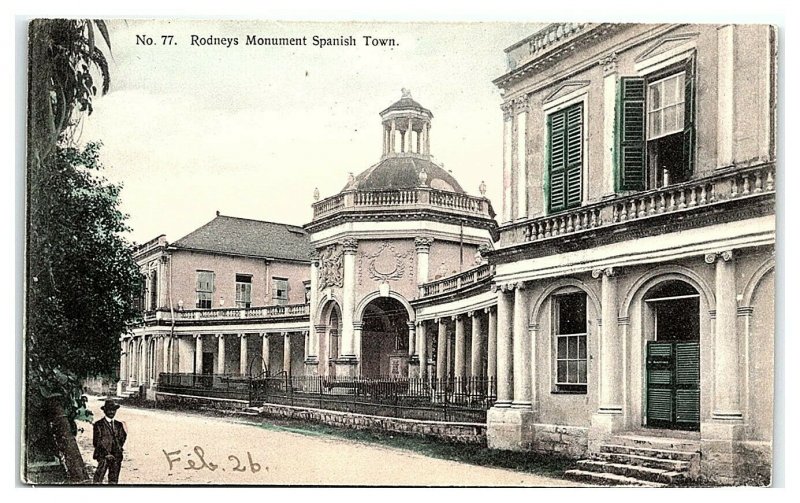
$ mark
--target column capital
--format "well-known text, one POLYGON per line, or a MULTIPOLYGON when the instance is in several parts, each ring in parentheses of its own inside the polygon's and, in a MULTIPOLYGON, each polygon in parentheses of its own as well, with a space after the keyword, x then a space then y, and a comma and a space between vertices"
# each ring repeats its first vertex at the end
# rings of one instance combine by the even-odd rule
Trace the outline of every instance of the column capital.
POLYGON ((323 324, 318 324, 314 326, 317 333, 323 333, 327 331, 327 325, 323 324))
POLYGON ((527 94, 525 94, 516 98, 512 100, 515 114, 525 113, 529 111, 529 98, 527 94))
POLYGON ((719 259, 725 262, 731 261, 735 257, 734 250, 723 250, 725 251, 715 252, 705 254, 705 262, 709 264, 713 264, 719 259))
POLYGON ((248 334, 246 333, 239 333, 238 336, 241 339, 246 339, 248 334))
POLYGON ((203 336, 203 334, 193 334, 194 339, 197 340, 202 338, 203 336))
POLYGON ((318 266, 320 261, 320 253, 316 248, 309 253, 309 257, 313 266, 318 266))
POLYGON ((414 242, 417 253, 429 253, 430 247, 434 240, 433 238, 420 236, 415 238, 414 242))
POLYGON ((220 333, 216 334, 215 333, 216 338, 221 339, 223 339, 225 335, 226 334, 220 333))
POLYGON ((618 271, 615 267, 607 267, 605 268, 598 268, 592 270, 592 277, 596 279, 602 277, 600 276, 612 277, 617 275, 618 271))
POLYGON ((361 330, 363 327, 363 322, 353 322, 353 326, 354 330, 361 330))
POLYGON ((504 120, 510 120, 512 117, 513 103, 512 101, 508 101, 501 104, 501 109, 503 113, 503 116, 504 120))
POLYGON ((612 52, 600 58, 598 64, 603 67, 603 71, 604 77, 617 73, 617 60, 618 58, 616 52, 612 52))
POLYGON ((288 337, 290 334, 290 332, 286 331, 281 331, 281 335, 284 337, 288 337))
POLYGON ((409 321, 408 323, 407 321, 407 326, 409 329, 410 330, 416 330, 416 322, 414 321, 409 321))
POLYGON ((356 254, 358 247, 358 240, 354 238, 344 238, 340 243, 342 247, 345 254, 356 254))

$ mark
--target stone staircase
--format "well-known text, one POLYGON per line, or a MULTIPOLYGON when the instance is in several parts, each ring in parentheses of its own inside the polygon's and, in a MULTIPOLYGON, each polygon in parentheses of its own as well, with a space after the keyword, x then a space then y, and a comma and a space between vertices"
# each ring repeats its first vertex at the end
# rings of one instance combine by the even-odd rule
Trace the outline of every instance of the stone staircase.
POLYGON ((673 438, 641 435, 637 434, 623 434, 611 438, 609 442, 600 446, 600 450, 589 458, 577 461, 577 468, 565 471, 565 476, 583 482, 600 485, 654 487, 664 487, 690 484, 698 479, 700 458, 700 442, 691 434, 687 434, 685 438, 673 438))

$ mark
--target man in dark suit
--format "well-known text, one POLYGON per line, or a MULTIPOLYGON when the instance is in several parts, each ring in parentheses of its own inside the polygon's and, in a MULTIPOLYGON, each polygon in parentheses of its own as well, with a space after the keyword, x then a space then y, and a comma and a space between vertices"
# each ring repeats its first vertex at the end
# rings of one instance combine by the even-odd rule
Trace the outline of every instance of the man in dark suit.
POLYGON ((109 398, 101 408, 106 416, 94 422, 93 437, 94 454, 93 458, 99 462, 94 475, 94 483, 101 484, 107 471, 109 484, 117 484, 123 457, 123 446, 127 437, 127 431, 124 423, 114 419, 120 405, 109 398))

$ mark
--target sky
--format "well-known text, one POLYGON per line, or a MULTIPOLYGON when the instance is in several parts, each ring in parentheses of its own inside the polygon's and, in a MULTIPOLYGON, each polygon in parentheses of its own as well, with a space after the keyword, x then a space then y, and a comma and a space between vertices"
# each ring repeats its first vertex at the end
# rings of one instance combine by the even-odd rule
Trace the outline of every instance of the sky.
POLYGON ((141 243, 164 233, 173 242, 214 218, 216 210, 226 215, 300 225, 310 221, 315 186, 323 198, 336 194, 346 184, 348 173, 357 174, 379 161, 383 142, 379 112, 400 98, 402 88, 410 89, 413 98, 432 111, 431 150, 435 161, 453 174, 469 194, 477 195, 481 180, 486 182, 488 196, 497 210, 501 207, 502 147, 501 93, 491 81, 506 72, 505 48, 538 30, 542 24, 480 23, 319 23, 224 21, 110 20, 110 93, 96 98, 92 115, 85 117, 78 135, 80 143, 101 140, 105 178, 122 185, 122 210, 130 215, 131 240, 141 243), (262 37, 306 37, 308 46, 245 46, 247 35, 262 37), (357 46, 313 47, 314 35, 325 38, 355 36, 357 46), (193 37, 238 38, 238 45, 192 45, 193 37), (396 40, 394 47, 365 47, 363 36, 396 40), (142 42, 150 36, 152 45, 142 42))

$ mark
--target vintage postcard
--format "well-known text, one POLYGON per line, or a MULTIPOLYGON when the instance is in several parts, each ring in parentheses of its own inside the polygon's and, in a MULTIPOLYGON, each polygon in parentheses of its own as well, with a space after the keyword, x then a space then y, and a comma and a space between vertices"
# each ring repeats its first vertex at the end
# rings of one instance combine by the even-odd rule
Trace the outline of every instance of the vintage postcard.
POLYGON ((772 484, 775 311, 777 32, 769 25, 582 22, 524 23, 400 23, 107 19, 35 19, 28 26, 28 93, 22 481, 29 484, 340 486, 670 487, 772 484))

